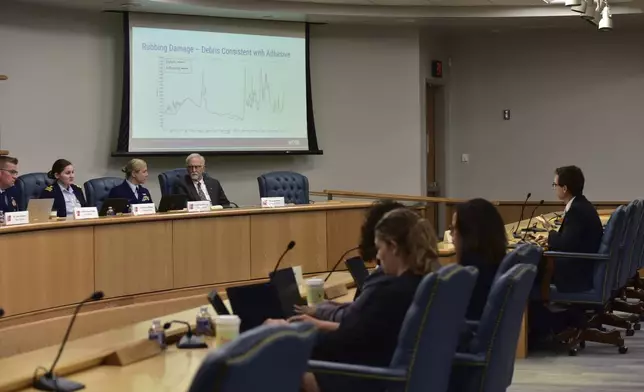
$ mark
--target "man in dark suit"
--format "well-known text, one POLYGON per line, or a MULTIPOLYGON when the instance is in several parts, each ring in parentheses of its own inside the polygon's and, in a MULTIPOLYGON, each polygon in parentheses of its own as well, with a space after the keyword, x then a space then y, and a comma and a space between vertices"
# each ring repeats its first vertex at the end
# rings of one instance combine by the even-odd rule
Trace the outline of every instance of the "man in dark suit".
POLYGON ((173 194, 182 194, 187 195, 189 201, 203 201, 207 200, 211 202, 211 205, 221 205, 225 207, 230 207, 230 202, 227 198, 219 181, 213 178, 204 175, 205 167, 205 158, 199 154, 194 153, 188 156, 186 160, 186 165, 188 173, 185 177, 183 181, 179 181, 174 185, 173 194))
POLYGON ((12 212, 19 211, 18 205, 19 195, 19 191, 15 185, 15 181, 18 175, 18 159, 7 156, 0 156, 0 211, 5 212, 12 212))
MULTIPOLYGON (((596 209, 586 198, 583 194, 585 179, 582 170, 575 166, 565 166, 556 169, 554 181, 552 185, 558 198, 566 204, 562 224, 558 231, 551 230, 548 235, 547 244, 550 250, 567 252, 586 253, 594 253, 598 251, 603 234, 603 227, 596 209)), ((579 292, 592 289, 593 283, 594 262, 590 260, 576 259, 556 259, 555 263, 553 281, 559 291, 564 292, 579 292)))

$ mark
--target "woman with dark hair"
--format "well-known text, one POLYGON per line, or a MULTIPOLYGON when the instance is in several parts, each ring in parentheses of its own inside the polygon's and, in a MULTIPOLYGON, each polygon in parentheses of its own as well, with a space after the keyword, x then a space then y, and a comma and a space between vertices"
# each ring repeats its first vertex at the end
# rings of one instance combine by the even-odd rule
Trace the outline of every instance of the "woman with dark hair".
POLYGON ((49 178, 57 182, 45 188, 40 195, 40 199, 54 198, 53 208, 57 213, 57 217, 64 217, 73 215, 74 208, 82 207, 86 207, 87 203, 81 188, 74 184, 75 176, 75 172, 72 163, 65 159, 59 159, 54 162, 51 169, 47 174, 49 178))
MULTIPOLYGON (((296 306, 296 312, 314 317, 319 320, 323 320, 338 323, 351 312, 358 311, 368 299, 373 290, 389 281, 390 277, 383 273, 382 268, 376 268, 365 280, 360 294, 355 297, 353 302, 347 303, 339 303, 331 301, 326 301, 316 306, 296 306)), ((374 203, 366 213, 364 222, 361 228, 361 235, 359 247, 360 258, 366 262, 376 261, 377 249, 375 243, 375 227, 385 214, 393 210, 400 208, 404 208, 404 205, 390 200, 382 200, 374 203)))
POLYGON ((466 315, 468 320, 479 320, 486 304, 488 295, 498 268, 507 251, 507 242, 506 231, 501 217, 494 205, 485 199, 477 198, 458 204, 452 218, 451 231, 456 252, 456 256, 459 264, 477 267, 479 271, 478 277, 466 315))

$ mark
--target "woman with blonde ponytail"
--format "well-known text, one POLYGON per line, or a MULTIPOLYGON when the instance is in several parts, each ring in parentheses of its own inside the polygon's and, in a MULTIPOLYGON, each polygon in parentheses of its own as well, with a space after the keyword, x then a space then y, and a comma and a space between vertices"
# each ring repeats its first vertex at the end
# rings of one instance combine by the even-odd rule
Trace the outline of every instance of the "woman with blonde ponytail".
MULTIPOLYGON (((437 239, 430 223, 408 208, 397 208, 385 214, 375 227, 375 242, 377 249, 377 257, 385 274, 393 277, 388 284, 380 286, 361 307, 343 318, 340 324, 317 320, 305 315, 295 316, 292 320, 312 322, 322 331, 312 354, 312 359, 373 366, 388 367, 396 347, 399 333, 407 311, 412 302, 417 288, 424 276, 439 267, 437 239)), ((327 384, 333 381, 325 378, 319 380, 311 373, 304 375, 303 388, 306 392, 321 391, 341 392, 345 390, 338 385, 327 384)))
POLYGON ((131 159, 122 170, 125 175, 125 180, 119 185, 111 189, 108 198, 112 199, 117 198, 128 199, 130 205, 153 203, 149 190, 142 185, 147 181, 148 173, 147 163, 141 159, 131 159))

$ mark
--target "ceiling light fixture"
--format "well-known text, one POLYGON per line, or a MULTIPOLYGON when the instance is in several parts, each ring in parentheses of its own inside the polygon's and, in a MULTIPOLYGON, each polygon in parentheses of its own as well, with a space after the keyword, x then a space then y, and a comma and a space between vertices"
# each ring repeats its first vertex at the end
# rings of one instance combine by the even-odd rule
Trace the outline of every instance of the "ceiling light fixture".
POLYGON ((613 27, 612 15, 610 11, 610 7, 608 3, 606 1, 606 4, 602 11, 601 15, 601 19, 599 22, 598 29, 601 31, 610 31, 614 28, 613 27))
POLYGON ((587 5, 587 0, 581 0, 579 5, 577 6, 572 6, 571 9, 572 11, 583 14, 585 12, 587 5))
POLYGON ((582 6, 583 0, 565 0, 565 6, 570 7, 582 6))

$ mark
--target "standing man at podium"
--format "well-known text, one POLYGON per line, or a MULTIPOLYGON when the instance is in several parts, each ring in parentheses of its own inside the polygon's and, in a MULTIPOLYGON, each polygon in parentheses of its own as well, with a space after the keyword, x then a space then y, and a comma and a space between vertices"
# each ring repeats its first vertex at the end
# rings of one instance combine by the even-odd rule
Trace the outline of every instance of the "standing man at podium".
POLYGON ((5 212, 14 212, 19 210, 18 205, 19 192, 15 185, 15 181, 19 173, 18 170, 18 159, 13 157, 5 156, 0 156, 0 211, 5 212))

